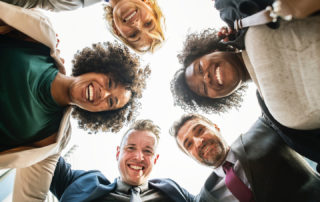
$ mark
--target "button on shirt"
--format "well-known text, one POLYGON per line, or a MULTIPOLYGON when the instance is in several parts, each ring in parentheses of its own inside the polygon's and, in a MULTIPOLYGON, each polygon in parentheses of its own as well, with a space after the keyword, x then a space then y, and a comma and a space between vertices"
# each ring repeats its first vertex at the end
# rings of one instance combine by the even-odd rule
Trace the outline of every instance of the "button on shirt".
MULTIPOLYGON (((217 183, 209 192, 221 202, 232 202, 237 201, 239 200, 235 198, 230 191, 226 186, 225 181, 226 175, 223 169, 222 165, 213 170, 219 178, 219 179, 217 183)), ((243 182, 246 185, 251 189, 251 188, 243 169, 239 161, 231 150, 230 150, 225 160, 234 164, 234 170, 236 174, 243 182)))
MULTIPOLYGON (((113 201, 113 202, 117 201, 118 202, 129 202, 131 194, 130 190, 132 186, 125 183, 119 179, 117 181, 117 185, 116 190, 96 201, 110 202, 113 201)), ((158 190, 149 187, 147 182, 146 183, 139 186, 138 187, 140 188, 141 192, 140 191, 140 196, 143 202, 152 202, 171 201, 168 197, 158 190)))

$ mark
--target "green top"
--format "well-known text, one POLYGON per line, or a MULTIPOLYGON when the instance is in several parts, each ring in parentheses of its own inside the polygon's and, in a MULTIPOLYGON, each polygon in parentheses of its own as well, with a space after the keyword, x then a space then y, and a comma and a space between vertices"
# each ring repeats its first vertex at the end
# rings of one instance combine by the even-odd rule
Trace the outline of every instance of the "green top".
POLYGON ((59 106, 53 99, 51 95, 51 84, 58 72, 55 66, 54 60, 50 56, 50 49, 44 45, 40 44, 12 39, 0 35, 0 66, 1 70, 0 79, 0 111, 1 115, 0 122, 0 151, 14 147, 34 142, 45 138, 58 131, 63 112, 63 107, 59 106))

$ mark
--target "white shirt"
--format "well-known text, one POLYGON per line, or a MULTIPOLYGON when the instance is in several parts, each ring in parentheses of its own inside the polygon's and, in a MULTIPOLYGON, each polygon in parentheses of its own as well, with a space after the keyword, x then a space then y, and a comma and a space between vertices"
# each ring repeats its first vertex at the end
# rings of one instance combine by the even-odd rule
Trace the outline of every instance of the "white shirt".
MULTIPOLYGON (((226 186, 225 181, 226 175, 223 169, 222 165, 213 170, 219 178, 219 179, 218 183, 210 190, 208 190, 212 196, 213 196, 218 199, 219 202, 231 202, 238 201, 226 186)), ((241 179, 243 183, 249 187, 250 190, 251 188, 243 169, 239 161, 231 150, 227 153, 226 161, 230 162, 234 164, 234 170, 237 176, 241 179)))

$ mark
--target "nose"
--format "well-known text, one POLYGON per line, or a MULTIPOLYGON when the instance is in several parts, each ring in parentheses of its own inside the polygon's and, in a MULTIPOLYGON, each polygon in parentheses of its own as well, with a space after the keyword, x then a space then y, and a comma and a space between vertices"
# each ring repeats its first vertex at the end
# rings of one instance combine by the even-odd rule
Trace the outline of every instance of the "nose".
POLYGON ((205 72, 204 77, 205 78, 203 78, 205 83, 210 83, 210 81, 209 72, 205 72))
POLYGON ((135 159, 141 161, 144 159, 144 156, 142 151, 136 151, 134 155, 135 159))
POLYGON ((199 137, 194 137, 194 143, 197 148, 201 146, 203 142, 203 138, 199 137))
POLYGON ((136 19, 133 23, 132 25, 137 28, 140 28, 141 24, 140 20, 138 19, 136 19))
POLYGON ((102 94, 100 95, 102 99, 105 99, 112 93, 104 89, 103 90, 102 88, 100 93, 102 94))

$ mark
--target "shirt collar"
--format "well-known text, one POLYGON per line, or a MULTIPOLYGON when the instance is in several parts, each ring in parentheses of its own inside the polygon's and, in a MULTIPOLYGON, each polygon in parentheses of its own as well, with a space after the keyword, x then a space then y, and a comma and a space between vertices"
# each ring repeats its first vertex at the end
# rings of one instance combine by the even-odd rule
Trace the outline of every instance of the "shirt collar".
POLYGON ((225 175, 222 165, 227 161, 233 164, 235 164, 237 160, 235 155, 234 154, 231 149, 230 149, 224 162, 218 167, 217 167, 214 171, 218 176, 223 178, 225 175))
MULTIPOLYGON (((123 193, 130 193, 130 190, 131 188, 133 186, 126 183, 121 180, 119 179, 121 178, 117 178, 117 185, 116 190, 123 193)), ((149 189, 148 182, 145 183, 138 186, 136 187, 139 187, 141 191, 141 193, 142 193, 147 190, 149 189)))

